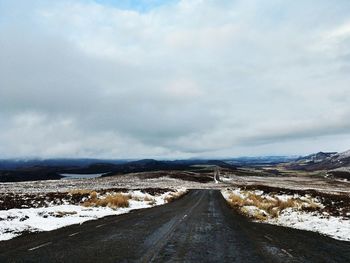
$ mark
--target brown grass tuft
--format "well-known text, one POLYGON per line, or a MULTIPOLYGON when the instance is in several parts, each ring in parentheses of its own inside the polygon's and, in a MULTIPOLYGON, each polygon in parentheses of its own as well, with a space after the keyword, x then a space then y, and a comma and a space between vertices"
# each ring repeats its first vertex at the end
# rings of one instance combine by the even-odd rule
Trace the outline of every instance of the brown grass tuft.
POLYGON ((278 217, 280 213, 284 210, 288 208, 296 208, 306 210, 314 210, 319 208, 319 205, 311 200, 304 201, 299 198, 289 198, 286 200, 281 200, 273 195, 268 198, 264 196, 258 195, 253 192, 247 191, 240 191, 244 197, 237 194, 231 193, 228 198, 228 202, 232 207, 239 208, 244 214, 248 214, 256 219, 261 220, 266 220, 268 217, 273 218, 278 217), (253 206, 259 209, 252 214, 249 214, 249 211, 244 206, 253 206))
POLYGON ((154 198, 153 198, 146 196, 144 199, 144 201, 149 201, 147 202, 154 201, 154 198))
POLYGON ((180 192, 172 192, 174 193, 170 193, 169 196, 165 197, 165 201, 168 203, 169 203, 178 199, 184 194, 180 192))
POLYGON ((244 206, 244 198, 243 200, 240 196, 233 194, 232 193, 229 197, 229 204, 234 207, 235 206, 244 206))
POLYGON ((117 193, 115 194, 109 194, 103 198, 96 199, 97 195, 97 193, 95 197, 94 193, 91 197, 91 199, 83 203, 84 206, 89 207, 94 206, 92 207, 97 207, 101 206, 102 207, 109 207, 114 209, 122 207, 129 207, 129 199, 131 199, 131 195, 125 195, 121 193, 117 193))
POLYGON ((91 193, 90 191, 90 198, 93 199, 97 199, 97 192, 96 191, 92 191, 91 193))
POLYGON ((256 211, 253 216, 254 218, 258 220, 263 221, 267 219, 267 215, 264 214, 257 211, 256 211))

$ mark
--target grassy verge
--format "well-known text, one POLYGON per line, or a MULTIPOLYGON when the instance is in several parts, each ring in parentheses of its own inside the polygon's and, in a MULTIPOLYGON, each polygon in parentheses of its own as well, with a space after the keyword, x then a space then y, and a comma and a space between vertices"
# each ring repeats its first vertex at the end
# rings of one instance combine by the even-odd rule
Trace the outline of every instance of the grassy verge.
POLYGON ((299 210, 316 211, 322 208, 322 204, 318 202, 318 200, 309 196, 301 196, 295 195, 291 196, 285 195, 265 194, 261 191, 253 191, 237 189, 233 191, 228 191, 225 195, 226 199, 231 206, 237 209, 242 213, 252 218, 259 220, 265 220, 271 218, 275 218, 279 216, 282 212, 284 210, 289 208, 299 210))
POLYGON ((90 193, 90 197, 88 201, 83 202, 83 206, 88 207, 108 207, 112 208, 112 209, 129 207, 129 200, 133 197, 129 194, 118 193, 108 194, 107 195, 99 198, 97 192, 92 192, 90 193))

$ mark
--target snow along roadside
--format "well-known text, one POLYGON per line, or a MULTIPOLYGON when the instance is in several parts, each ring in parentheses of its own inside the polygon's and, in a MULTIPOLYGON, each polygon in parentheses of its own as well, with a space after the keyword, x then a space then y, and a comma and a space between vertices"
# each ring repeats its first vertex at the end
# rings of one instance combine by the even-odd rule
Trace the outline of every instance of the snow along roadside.
POLYGON ((175 197, 179 197, 187 192, 187 190, 183 188, 173 192, 169 191, 159 195, 153 195, 139 191, 131 191, 123 194, 131 196, 128 207, 111 208, 107 206, 105 207, 98 206, 92 207, 87 207, 80 205, 68 204, 48 206, 48 207, 14 209, 4 210, 0 210, 0 241, 8 240, 27 232, 34 232, 49 231, 75 224, 80 224, 90 220, 94 220, 111 215, 118 215, 130 212, 131 210, 147 208, 165 204, 175 197))
POLYGON ((334 216, 320 213, 316 211, 310 212, 300 209, 302 207, 287 207, 277 213, 277 216, 271 216, 264 210, 253 202, 250 202, 249 198, 253 195, 260 197, 263 199, 269 200, 278 199, 282 201, 287 201, 292 199, 305 201, 305 204, 301 203, 301 206, 312 203, 321 206, 323 205, 316 200, 309 197, 293 195, 278 195, 272 196, 262 191, 244 191, 238 188, 234 190, 222 190, 221 192, 225 199, 231 204, 233 200, 237 202, 233 206, 239 209, 244 214, 251 218, 256 222, 261 222, 304 230, 316 232, 326 235, 339 240, 350 241, 350 221, 349 217, 334 216))

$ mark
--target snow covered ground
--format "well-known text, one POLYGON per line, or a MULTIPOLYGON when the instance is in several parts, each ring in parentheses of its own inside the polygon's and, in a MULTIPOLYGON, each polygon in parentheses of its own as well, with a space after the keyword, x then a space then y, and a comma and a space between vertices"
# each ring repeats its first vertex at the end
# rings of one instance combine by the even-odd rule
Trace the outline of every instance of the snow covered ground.
POLYGON ((130 196, 129 205, 128 207, 121 207, 114 209, 107 206, 103 207, 97 206, 87 207, 77 204, 52 205, 47 207, 0 210, 0 240, 7 240, 20 235, 25 232, 33 232, 48 231, 74 224, 80 224, 89 220, 94 220, 106 216, 123 214, 135 209, 147 208, 167 203, 173 196, 178 197, 186 192, 186 189, 181 189, 174 191, 170 191, 160 194, 151 195, 151 194, 139 191, 130 191, 122 194, 130 196))
POLYGON ((119 188, 134 189, 155 188, 153 187, 162 188, 166 188, 177 189, 183 187, 187 189, 199 189, 203 188, 207 189, 220 187, 220 184, 216 184, 213 179, 210 183, 204 183, 193 181, 177 179, 166 176, 157 176, 157 172, 149 172, 145 173, 140 173, 128 174, 121 176, 101 177, 86 179, 75 179, 53 180, 38 181, 18 182, 14 182, 0 183, 0 194, 13 193, 38 193, 61 192, 65 192, 76 189, 102 189, 119 188), (157 177, 141 177, 144 175, 152 175, 154 173, 157 177))
MULTIPOLYGON (((336 180, 320 177, 296 176, 284 176, 278 177, 272 176, 238 176, 232 173, 221 173, 217 184, 214 179, 204 183, 193 179, 189 180, 184 177, 173 178, 169 176, 172 172, 166 172, 161 175, 157 172, 151 172, 127 174, 120 176, 101 177, 86 179, 73 179, 55 180, 0 183, 0 194, 44 193, 57 192, 66 192, 75 189, 108 189, 112 188, 135 189, 141 189, 158 187, 159 188, 167 188, 176 189, 183 187, 190 189, 223 189, 232 186, 263 185, 294 189, 313 189, 320 191, 331 193, 346 193, 350 194, 350 182, 341 182, 336 180)), ((208 174, 212 177, 212 172, 208 174)))
POLYGON ((350 220, 347 218, 337 217, 325 215, 322 215, 318 213, 308 213, 306 212, 293 210, 292 208, 288 208, 281 213, 277 218, 272 219, 268 219, 266 222, 273 224, 309 231, 318 232, 322 234, 327 235, 333 238, 346 241, 350 241, 350 220))
POLYGON ((327 209, 327 205, 322 204, 322 199, 308 195, 292 194, 272 194, 257 190, 250 190, 248 191, 238 188, 234 189, 221 190, 224 198, 234 207, 257 222, 262 222, 299 229, 317 232, 339 240, 350 241, 350 212, 344 212, 340 206, 341 216, 336 213, 330 213, 327 209))

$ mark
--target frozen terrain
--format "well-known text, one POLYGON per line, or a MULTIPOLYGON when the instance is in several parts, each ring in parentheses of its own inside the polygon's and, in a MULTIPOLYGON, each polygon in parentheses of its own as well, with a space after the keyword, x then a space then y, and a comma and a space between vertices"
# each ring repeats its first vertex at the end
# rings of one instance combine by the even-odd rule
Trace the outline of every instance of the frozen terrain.
POLYGON ((232 172, 224 174, 222 173, 214 179, 213 173, 199 175, 189 172, 178 172, 170 171, 168 172, 149 172, 120 175, 87 179, 76 179, 54 180, 7 183, 0 183, 0 194, 11 193, 38 193, 65 192, 76 189, 108 189, 112 188, 133 189, 153 188, 154 187, 176 189, 180 187, 184 187, 188 189, 222 189, 231 186, 263 185, 295 189, 314 189, 320 191, 332 193, 346 193, 350 194, 350 182, 344 182, 322 177, 296 176, 283 176, 279 177, 257 176, 237 176, 232 172), (197 178, 205 178, 205 181, 201 181, 197 178))
POLYGON ((286 188, 290 189, 301 190, 313 189, 321 192, 332 193, 336 194, 339 193, 350 194, 350 182, 336 180, 328 178, 321 177, 299 176, 281 176, 277 177, 257 176, 237 176, 233 174, 228 175, 220 178, 224 183, 231 184, 237 186, 263 185, 265 186, 286 188))
POLYGON ((336 201, 327 199, 323 196, 313 196, 309 194, 297 193, 280 193, 257 190, 244 190, 240 188, 223 190, 222 193, 224 197, 233 207, 237 209, 243 214, 251 218, 256 221, 304 230, 318 232, 336 239, 350 241, 350 210, 349 197, 345 196, 341 198, 337 196, 334 197, 336 201))
MULTIPOLYGON (((169 195, 177 192, 181 189, 245 189, 270 187, 288 189, 271 198, 278 198, 282 200, 297 197, 306 202, 311 200, 314 207, 301 209, 287 207, 278 212, 278 217, 266 216, 257 220, 280 225, 320 232, 336 238, 345 240, 349 233, 349 214, 345 214, 350 203, 335 197, 350 196, 350 183, 338 181, 323 177, 291 176, 270 177, 266 176, 238 176, 231 172, 213 172, 201 173, 202 174, 185 171, 147 172, 86 179, 74 179, 43 181, 35 181, 12 183, 0 183, 0 239, 5 240, 25 232, 47 231, 71 224, 76 224, 106 216, 126 213, 130 210, 149 207, 162 204, 171 199, 169 195), (93 203, 84 207, 94 191, 97 191, 97 199, 102 198, 109 193, 121 193, 132 196, 127 207, 98 206, 93 203), (314 193, 323 194, 322 198, 317 197, 314 193), (143 193, 151 196, 136 196, 143 193), (333 200, 335 204, 331 210, 333 200)), ((245 205, 244 209, 246 214, 254 215, 265 214, 253 206, 245 205)), ((270 191, 260 193, 268 198, 270 191)))
MULTIPOLYGON (((71 204, 69 201, 63 200, 65 204, 57 205, 46 202, 43 207, 37 207, 36 203, 32 202, 33 207, 27 208, 16 208, 0 211, 0 240, 7 240, 27 232, 33 232, 48 231, 74 224, 80 224, 88 220, 92 220, 111 215, 117 215, 125 213, 135 209, 139 209, 148 208, 164 204, 182 195, 186 192, 185 188, 174 191, 167 191, 163 193, 149 193, 142 191, 130 191, 123 193, 118 193, 118 195, 123 195, 128 197, 128 205, 125 207, 119 207, 106 204, 102 206, 97 203, 89 206, 85 205, 84 201, 88 201, 90 197, 82 196, 81 203, 71 204)), ((103 200, 115 193, 108 193, 99 194, 95 192, 96 200, 103 200)))
POLYGON ((206 183, 196 181, 197 178, 193 178, 191 172, 146 172, 144 173, 135 173, 115 176, 85 179, 76 179, 54 180, 37 181, 5 183, 0 183, 0 193, 38 193, 61 192, 65 192, 76 189, 108 189, 113 188, 132 189, 155 188, 153 187, 176 189, 183 187, 188 189, 203 188, 216 188, 219 186, 214 181, 212 174, 212 172, 209 178, 202 174, 202 178, 208 178, 206 183), (183 178, 173 178, 174 173, 176 175, 183 175, 183 178))

